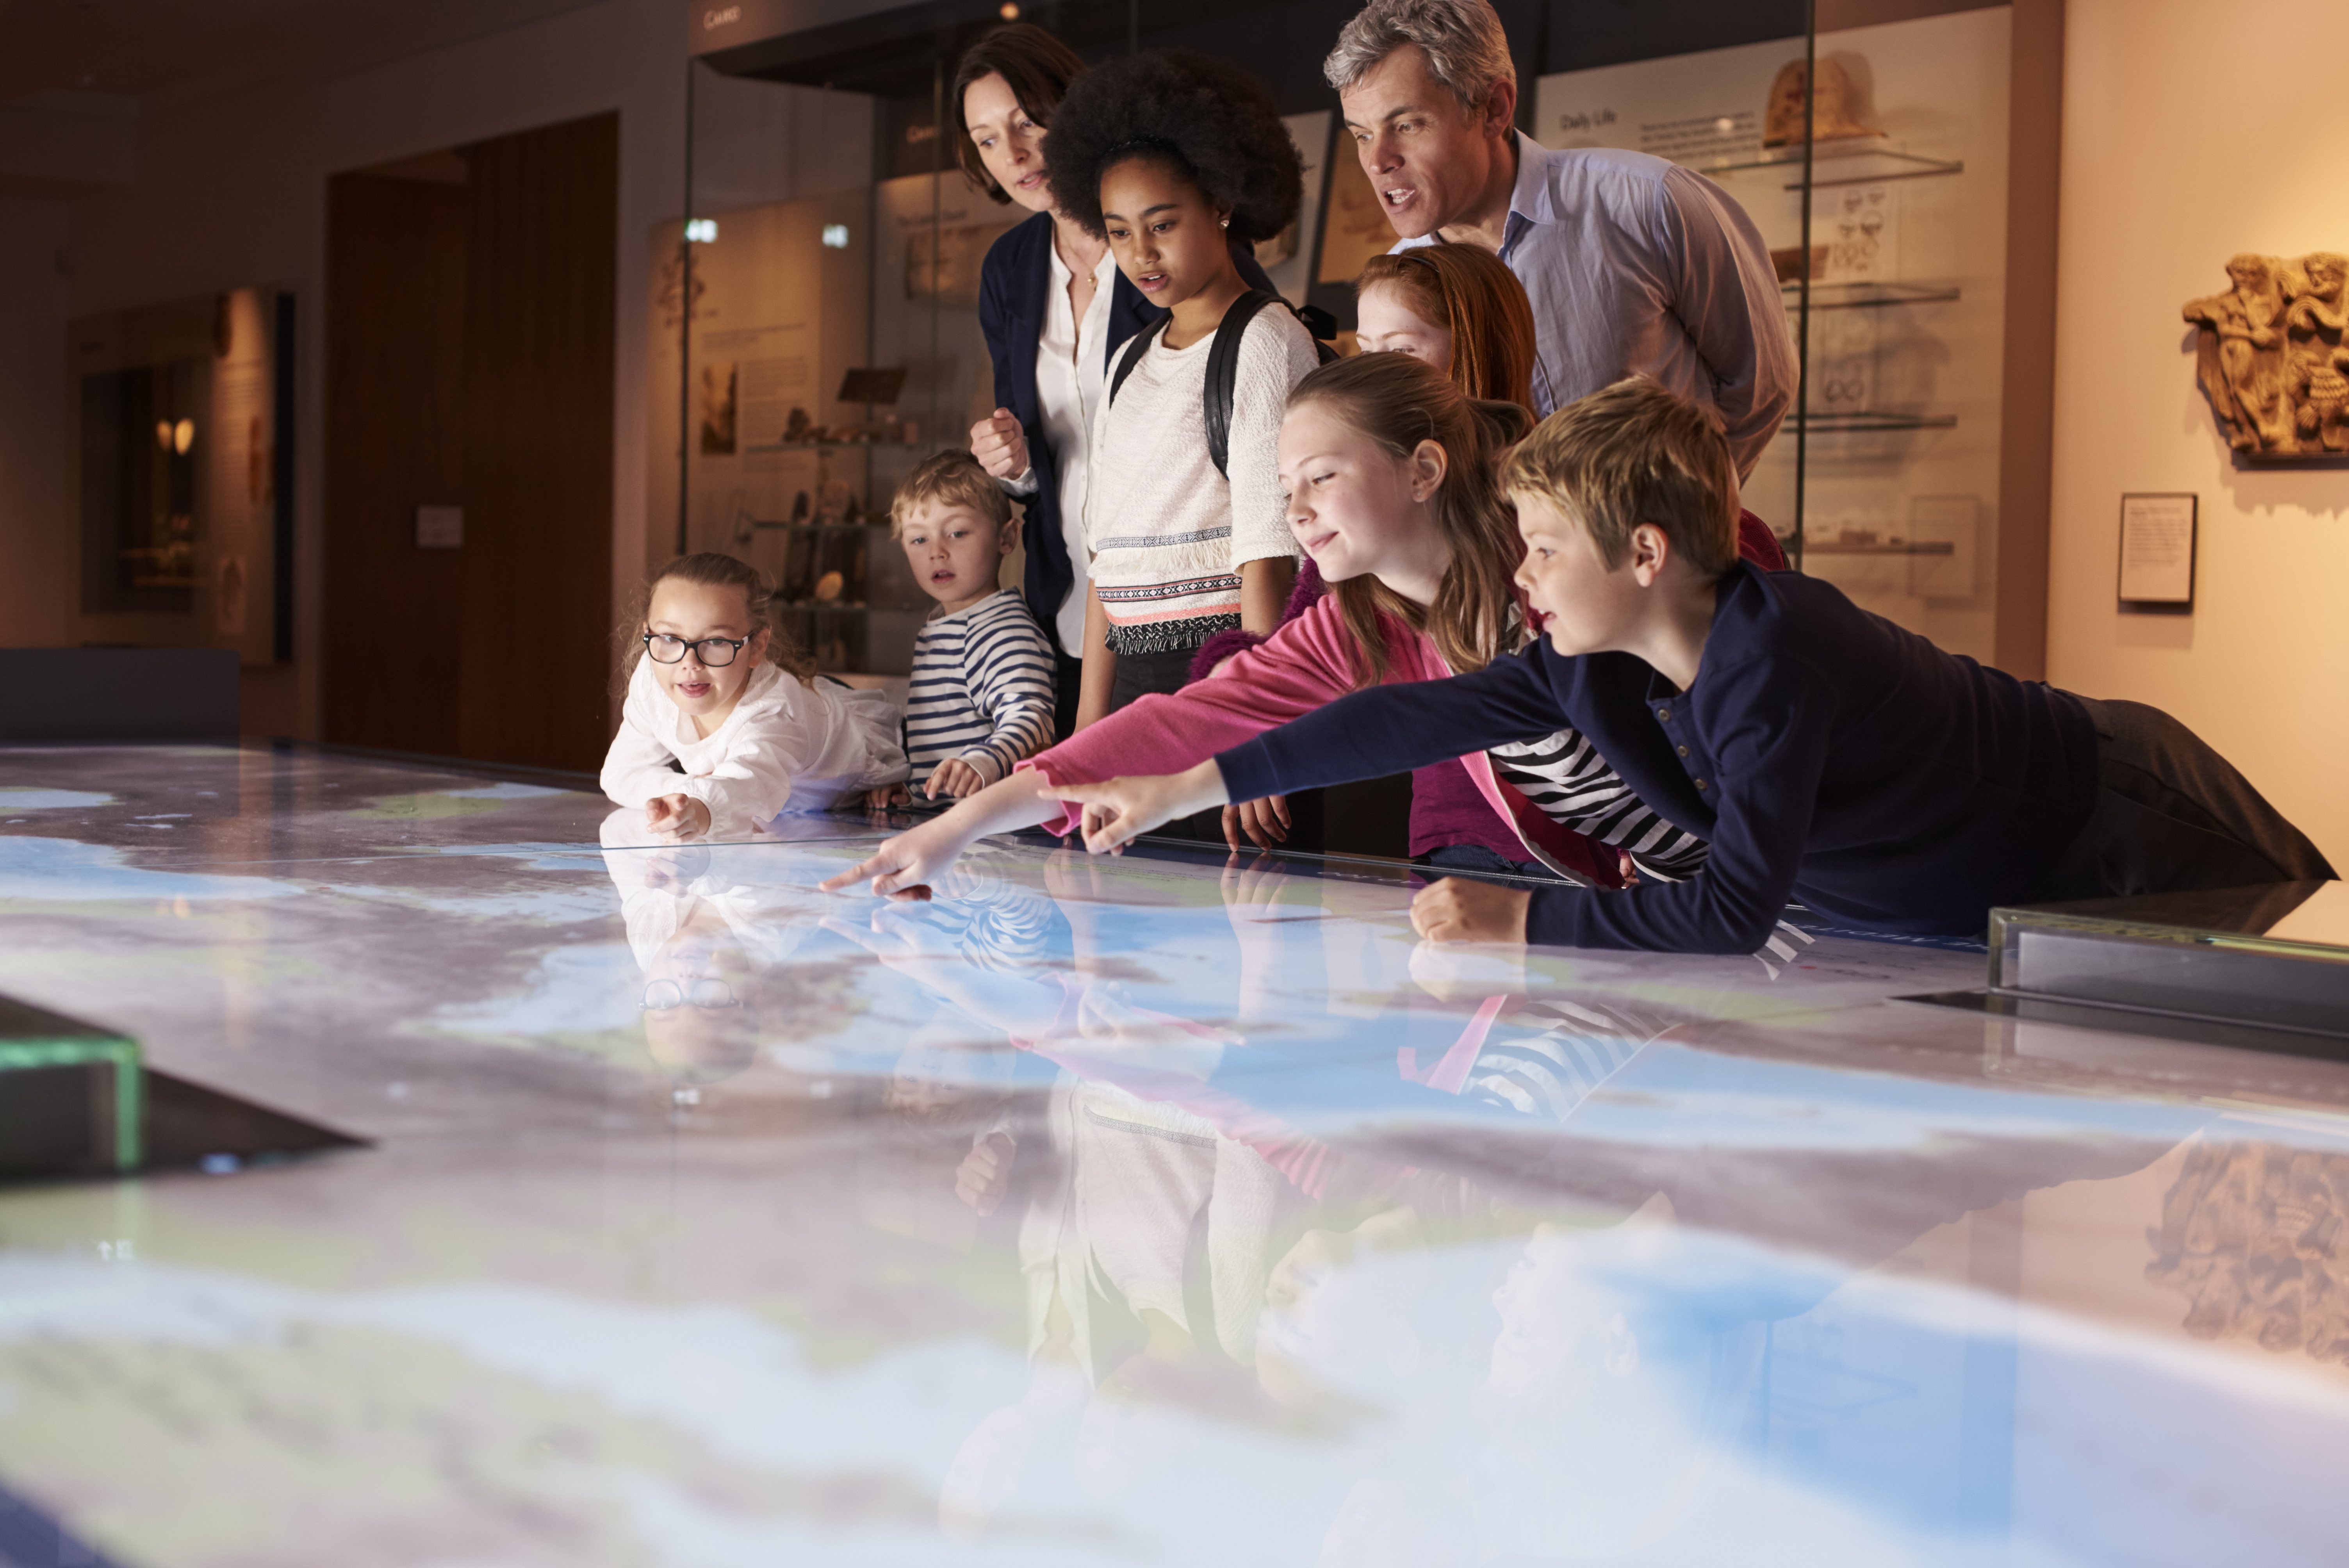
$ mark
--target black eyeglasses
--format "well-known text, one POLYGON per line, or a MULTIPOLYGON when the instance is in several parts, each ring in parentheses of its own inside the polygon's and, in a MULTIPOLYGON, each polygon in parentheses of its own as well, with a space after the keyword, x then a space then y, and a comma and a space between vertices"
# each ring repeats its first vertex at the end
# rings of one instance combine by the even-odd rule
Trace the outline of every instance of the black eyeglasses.
POLYGON ((647 633, 642 638, 650 657, 657 663, 671 665, 680 663, 689 649, 705 667, 716 668, 730 665, 750 639, 705 638, 690 643, 670 634, 647 633))
POLYGON ((740 1006, 740 1003, 725 982, 712 978, 692 980, 688 985, 671 979, 657 979, 647 985, 640 1006, 640 1011, 667 1011, 687 1006, 701 1010, 719 1010, 740 1006))

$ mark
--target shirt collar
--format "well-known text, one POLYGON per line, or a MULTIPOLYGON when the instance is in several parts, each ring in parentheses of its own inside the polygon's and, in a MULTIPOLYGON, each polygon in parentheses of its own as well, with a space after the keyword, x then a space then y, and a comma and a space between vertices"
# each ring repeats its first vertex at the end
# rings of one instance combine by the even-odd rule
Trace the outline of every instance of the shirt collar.
POLYGON ((1552 153, 1525 132, 1516 132, 1517 171, 1509 203, 1510 218, 1523 217, 1531 222, 1555 222, 1557 216, 1548 174, 1552 153))

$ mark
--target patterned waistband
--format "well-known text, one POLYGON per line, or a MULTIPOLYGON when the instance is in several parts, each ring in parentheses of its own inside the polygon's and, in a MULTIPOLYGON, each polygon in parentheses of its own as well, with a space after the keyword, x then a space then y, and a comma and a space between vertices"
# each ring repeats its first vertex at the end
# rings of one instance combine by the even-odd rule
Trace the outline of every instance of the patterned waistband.
POLYGON ((1194 652, 1216 633, 1239 627, 1240 616, 1229 614, 1172 620, 1107 625, 1105 643, 1109 652, 1121 655, 1194 652))

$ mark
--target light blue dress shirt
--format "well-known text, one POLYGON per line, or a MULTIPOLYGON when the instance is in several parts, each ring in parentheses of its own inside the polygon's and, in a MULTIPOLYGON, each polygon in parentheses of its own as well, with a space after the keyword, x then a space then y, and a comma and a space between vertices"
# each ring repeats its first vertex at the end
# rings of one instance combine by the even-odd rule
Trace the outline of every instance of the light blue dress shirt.
MULTIPOLYGON (((1648 154, 1617 150, 1550 150, 1519 132, 1517 170, 1500 256, 1526 288, 1537 333, 1532 396, 1543 415, 1632 374, 1645 372, 1679 395, 1718 409, 1743 480, 1794 404, 1799 366, 1769 253, 1751 218, 1724 191, 1693 171, 1648 154)), ((1438 242, 1431 235, 1401 242, 1397 251, 1438 242)))

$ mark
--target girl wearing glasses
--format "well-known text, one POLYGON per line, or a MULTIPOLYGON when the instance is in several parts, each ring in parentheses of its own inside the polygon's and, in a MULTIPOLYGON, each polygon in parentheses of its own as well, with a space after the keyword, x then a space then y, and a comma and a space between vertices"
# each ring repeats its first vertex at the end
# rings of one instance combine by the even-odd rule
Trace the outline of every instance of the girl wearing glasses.
POLYGON ((641 611, 620 626, 626 680, 621 723, 601 773, 602 786, 614 802, 644 808, 647 830, 659 838, 735 837, 761 829, 781 812, 824 810, 842 797, 905 779, 906 762, 897 740, 898 714, 885 696, 814 675, 812 665, 771 622, 772 591, 756 569, 725 553, 699 553, 674 560, 649 580, 641 611))

